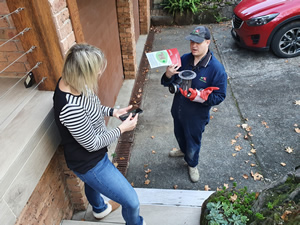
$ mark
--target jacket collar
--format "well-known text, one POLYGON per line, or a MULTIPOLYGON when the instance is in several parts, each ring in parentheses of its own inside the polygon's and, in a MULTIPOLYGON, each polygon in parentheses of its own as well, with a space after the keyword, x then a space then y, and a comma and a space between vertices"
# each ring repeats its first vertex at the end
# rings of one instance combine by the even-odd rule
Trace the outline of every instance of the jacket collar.
POLYGON ((191 57, 190 64, 192 66, 193 70, 197 68, 203 67, 207 67, 208 64, 211 59, 212 55, 211 51, 208 48, 208 51, 206 55, 198 62, 196 66, 194 66, 194 57, 191 53, 191 57))

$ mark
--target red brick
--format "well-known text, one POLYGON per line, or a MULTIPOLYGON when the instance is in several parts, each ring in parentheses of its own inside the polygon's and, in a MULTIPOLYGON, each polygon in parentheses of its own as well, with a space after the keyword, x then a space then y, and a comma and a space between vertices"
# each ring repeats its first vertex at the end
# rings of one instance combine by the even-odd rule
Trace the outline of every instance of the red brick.
MULTIPOLYGON (((16 42, 12 41, 8 42, 1 47, 1 52, 12 51, 10 52, 14 51, 18 51, 17 44, 16 46, 16 42)), ((0 41, 0 45, 1 45, 6 41, 0 41)))
POLYGON ((53 14, 56 14, 61 11, 65 8, 66 8, 66 1, 58 0, 54 0, 51 5, 51 7, 53 14))
POLYGON ((7 2, 0 2, 0 15, 6 15, 10 13, 10 12, 6 3, 7 2))
POLYGON ((66 7, 65 9, 64 9, 57 15, 55 17, 56 24, 58 28, 62 27, 66 21, 70 18, 69 11, 66 7))
POLYGON ((0 32, 0 39, 7 39, 7 40, 12 38, 17 35, 17 32, 15 28, 10 28, 6 29, 1 29, 0 32))

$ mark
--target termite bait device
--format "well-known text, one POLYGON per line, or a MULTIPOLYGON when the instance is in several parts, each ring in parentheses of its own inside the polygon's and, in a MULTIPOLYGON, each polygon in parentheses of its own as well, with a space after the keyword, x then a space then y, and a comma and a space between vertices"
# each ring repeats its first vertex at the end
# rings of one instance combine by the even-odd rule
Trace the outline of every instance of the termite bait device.
POLYGON ((196 77, 196 73, 194 71, 190 70, 183 70, 178 74, 179 78, 174 81, 174 82, 169 85, 169 89, 170 93, 174 94, 179 92, 179 88, 181 88, 188 91, 189 88, 191 88, 191 84, 193 79, 196 77))

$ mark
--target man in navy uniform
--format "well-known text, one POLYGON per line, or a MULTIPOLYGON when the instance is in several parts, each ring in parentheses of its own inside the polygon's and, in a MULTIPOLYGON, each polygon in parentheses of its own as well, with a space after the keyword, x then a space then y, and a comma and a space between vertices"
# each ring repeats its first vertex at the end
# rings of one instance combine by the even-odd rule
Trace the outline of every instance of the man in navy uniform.
POLYGON ((180 89, 174 96, 171 112, 174 124, 174 133, 180 148, 169 152, 170 157, 178 157, 183 156, 188 165, 188 169, 191 181, 196 183, 199 179, 199 172, 197 168, 201 144, 202 134, 206 126, 209 122, 210 116, 209 112, 212 106, 220 104, 226 98, 227 80, 227 75, 223 66, 214 56, 209 47, 211 34, 207 27, 201 26, 197 26, 185 39, 190 41, 190 47, 191 53, 184 54, 181 58, 181 62, 182 66, 174 65, 168 66, 161 79, 161 85, 168 86, 178 79, 179 72, 185 70, 191 70, 195 72, 196 76, 192 81, 191 88, 187 90, 180 89))

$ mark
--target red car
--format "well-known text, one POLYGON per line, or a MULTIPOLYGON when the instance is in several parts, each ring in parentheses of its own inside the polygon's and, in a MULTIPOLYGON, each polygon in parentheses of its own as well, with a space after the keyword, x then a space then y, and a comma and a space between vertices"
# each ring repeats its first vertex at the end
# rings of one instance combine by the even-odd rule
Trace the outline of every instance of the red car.
POLYGON ((257 50, 267 50, 271 49, 277 56, 285 58, 300 56, 300 0, 242 0, 234 9, 231 34, 235 41, 242 47, 257 50))

